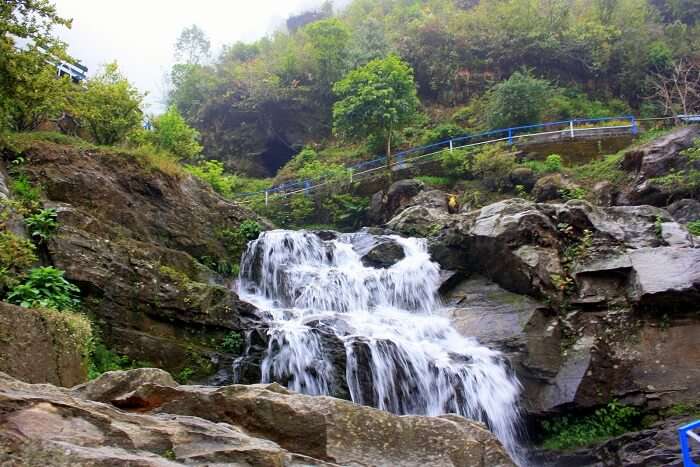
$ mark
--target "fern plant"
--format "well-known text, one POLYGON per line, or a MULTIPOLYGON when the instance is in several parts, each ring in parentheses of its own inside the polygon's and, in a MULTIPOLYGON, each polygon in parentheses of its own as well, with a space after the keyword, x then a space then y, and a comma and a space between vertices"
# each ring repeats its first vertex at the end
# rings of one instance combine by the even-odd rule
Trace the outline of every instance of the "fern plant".
POLYGON ((7 297, 7 301, 28 308, 46 308, 55 309, 60 311, 76 309, 80 303, 78 296, 80 292, 79 288, 64 278, 64 272, 53 267, 39 267, 31 270, 25 280, 11 289, 7 297))
POLYGON ((39 242, 44 242, 51 238, 58 228, 57 215, 56 209, 51 208, 47 209, 42 209, 26 218, 25 223, 29 230, 31 236, 39 242))

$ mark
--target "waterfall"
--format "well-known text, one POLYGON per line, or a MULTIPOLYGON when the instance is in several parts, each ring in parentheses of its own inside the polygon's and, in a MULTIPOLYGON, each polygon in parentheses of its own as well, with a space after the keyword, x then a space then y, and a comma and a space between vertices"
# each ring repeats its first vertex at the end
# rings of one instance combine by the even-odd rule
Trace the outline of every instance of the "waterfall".
POLYGON ((485 422, 513 456, 517 449, 518 404, 520 385, 500 353, 481 345, 474 339, 460 335, 447 319, 436 313, 442 306, 437 295, 440 278, 440 267, 430 259, 425 240, 392 236, 374 236, 367 233, 334 234, 325 240, 313 232, 275 230, 262 233, 258 239, 250 243, 242 258, 239 292, 241 297, 269 313, 269 343, 262 365, 262 382, 277 381, 298 392, 315 395, 335 394, 345 389, 353 401, 399 414, 436 415, 454 413, 485 422), (395 242, 403 249, 404 257, 388 268, 365 267, 361 257, 381 241, 395 242))

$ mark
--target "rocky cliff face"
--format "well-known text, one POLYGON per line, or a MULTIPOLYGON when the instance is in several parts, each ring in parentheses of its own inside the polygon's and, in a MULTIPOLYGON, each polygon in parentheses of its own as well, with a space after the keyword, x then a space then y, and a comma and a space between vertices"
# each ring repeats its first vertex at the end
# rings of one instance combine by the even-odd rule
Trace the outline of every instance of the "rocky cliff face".
POLYGON ((59 465, 109 466, 114 465, 162 466, 181 465, 316 466, 362 465, 367 466, 514 466, 499 443, 483 425, 452 415, 440 417, 398 416, 336 399, 295 394, 275 384, 216 388, 177 385, 167 373, 153 369, 108 373, 91 383, 68 390, 46 385, 32 385, 20 382, 0 372, 0 457, 16 465, 32 466, 59 465))
POLYGON ((34 184, 42 188, 46 206, 58 209, 59 230, 47 244, 45 253, 49 262, 66 272, 66 278, 81 287, 84 310, 94 316, 101 329, 103 338, 114 349, 133 358, 174 371, 190 366, 196 374, 212 372, 222 357, 217 350, 217 344, 228 331, 246 329, 256 315, 253 307, 240 301, 220 276, 202 264, 238 260, 227 256, 226 247, 219 232, 223 229, 235 229, 243 220, 257 218, 254 214, 221 198, 206 186, 184 173, 168 174, 130 155, 106 150, 83 149, 46 143, 37 143, 21 154, 25 161, 19 168, 34 184))

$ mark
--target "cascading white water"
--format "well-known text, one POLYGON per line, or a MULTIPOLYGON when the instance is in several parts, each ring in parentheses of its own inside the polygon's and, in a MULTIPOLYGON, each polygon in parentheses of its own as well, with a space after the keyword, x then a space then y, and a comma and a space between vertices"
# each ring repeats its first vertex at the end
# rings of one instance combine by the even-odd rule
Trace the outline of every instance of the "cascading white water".
POLYGON ((269 345, 262 366, 262 382, 278 381, 299 392, 316 395, 334 393, 339 379, 329 347, 334 339, 345 353, 345 378, 352 401, 397 413, 433 415, 455 413, 486 422, 511 453, 515 455, 520 386, 500 354, 456 332, 449 320, 433 313, 442 306, 437 297, 440 275, 439 265, 431 261, 424 240, 394 236, 379 238, 366 233, 342 234, 331 240, 323 240, 316 234, 303 231, 274 230, 266 232, 249 244, 242 260, 239 292, 242 298, 270 313, 269 345), (390 239, 403 247, 405 257, 386 270, 364 266, 360 257, 379 242, 390 239))

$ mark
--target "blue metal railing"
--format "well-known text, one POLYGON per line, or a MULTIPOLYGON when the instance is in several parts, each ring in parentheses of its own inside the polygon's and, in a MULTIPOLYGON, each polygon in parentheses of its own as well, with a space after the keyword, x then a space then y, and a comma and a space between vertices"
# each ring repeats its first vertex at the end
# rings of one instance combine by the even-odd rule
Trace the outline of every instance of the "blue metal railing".
POLYGON ((681 453, 684 467, 699 467, 693 460, 691 454, 691 449, 689 443, 689 437, 700 444, 700 435, 694 432, 695 429, 700 429, 700 420, 678 428, 681 453))
MULTIPOLYGON (((550 133, 565 133, 570 130, 572 138, 577 133, 588 129, 576 126, 614 121, 629 121, 629 125, 621 125, 620 128, 629 128, 632 134, 637 134, 638 128, 636 117, 629 115, 625 116, 576 119, 541 123, 491 130, 474 134, 466 134, 423 146, 413 148, 393 154, 392 157, 403 167, 409 156, 418 156, 430 154, 447 148, 454 149, 489 141, 504 141, 512 145, 516 139, 531 135, 537 135, 536 130, 545 130, 560 127, 550 133)), ((314 187, 314 182, 324 182, 325 176, 315 179, 291 180, 264 190, 235 194, 236 197, 248 197, 258 195, 268 195, 295 192, 307 192, 314 187)), ((366 172, 386 166, 387 162, 387 156, 377 156, 376 158, 345 167, 353 174, 366 172)))

